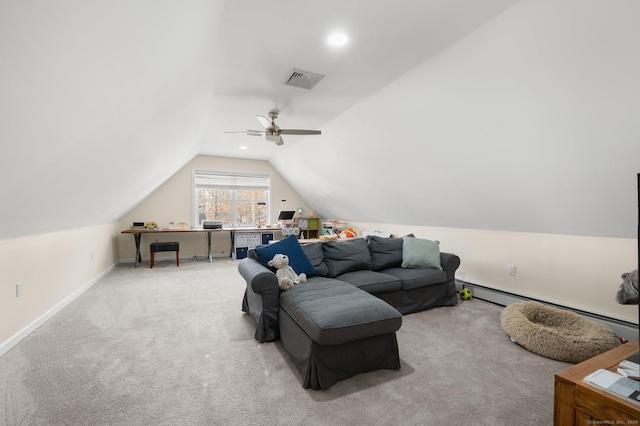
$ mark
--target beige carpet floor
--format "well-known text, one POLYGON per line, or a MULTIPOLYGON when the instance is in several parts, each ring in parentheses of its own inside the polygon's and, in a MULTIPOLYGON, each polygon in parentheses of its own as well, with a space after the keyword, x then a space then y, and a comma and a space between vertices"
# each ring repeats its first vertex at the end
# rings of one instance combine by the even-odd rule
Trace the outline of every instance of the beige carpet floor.
POLYGON ((463 301, 456 307, 439 308, 405 316, 398 337, 402 368, 398 371, 379 371, 360 375, 341 382, 326 391, 303 390, 301 378, 279 342, 260 344, 253 339, 253 323, 240 309, 244 286, 235 261, 215 259, 213 264, 200 260, 182 261, 178 269, 172 261, 158 261, 152 270, 144 263, 137 269, 130 264, 119 266, 0 359, 0 425, 472 425, 552 425, 554 374, 570 365, 538 356, 512 343, 500 326, 502 307, 478 300, 463 301))

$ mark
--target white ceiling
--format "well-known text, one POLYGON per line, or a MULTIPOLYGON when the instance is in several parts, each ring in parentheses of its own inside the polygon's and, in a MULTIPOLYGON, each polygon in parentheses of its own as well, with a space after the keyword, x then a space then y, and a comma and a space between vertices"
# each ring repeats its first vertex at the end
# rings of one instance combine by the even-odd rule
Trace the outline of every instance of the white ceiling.
MULTIPOLYGON (((254 115, 266 115, 272 108, 281 111, 277 123, 283 128, 319 129, 359 101, 376 92, 412 68, 453 43, 517 1, 513 0, 378 0, 370 2, 331 0, 313 3, 290 0, 269 1, 235 0, 226 2, 218 34, 219 51, 215 60, 211 109, 200 152, 204 154, 260 159, 269 159, 298 142, 300 136, 285 136, 285 146, 278 147, 262 138, 222 132, 261 128, 254 115), (294 68, 326 76, 311 91, 283 85, 294 68), (336 30, 346 33, 349 38, 348 44, 339 48, 331 47, 325 39, 336 30)), ((385 115, 384 110, 370 120, 372 126, 385 115)), ((316 136, 318 147, 322 144, 321 136, 316 136)))
POLYGON ((199 154, 268 160, 316 213, 352 221, 631 238, 635 233, 635 182, 640 146, 637 142, 640 62, 638 52, 640 5, 636 0, 380 0, 365 2, 328 0, 314 4, 297 0, 250 1, 246 0, 60 0, 0 1, 0 239, 117 221, 199 154), (254 115, 264 115, 277 108, 281 128, 322 129, 322 136, 286 137, 281 148, 260 138, 223 132, 261 128, 254 115), (283 85, 294 68, 326 76, 312 91, 283 85), (346 32, 351 42, 338 50, 327 45, 326 38, 334 29, 346 32))

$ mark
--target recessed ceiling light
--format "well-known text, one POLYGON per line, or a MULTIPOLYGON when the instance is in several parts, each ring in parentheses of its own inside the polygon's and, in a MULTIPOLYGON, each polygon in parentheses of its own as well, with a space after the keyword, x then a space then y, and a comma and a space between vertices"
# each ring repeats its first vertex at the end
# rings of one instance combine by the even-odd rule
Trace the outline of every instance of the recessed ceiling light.
POLYGON ((345 45, 348 41, 348 37, 346 34, 342 33, 334 33, 329 36, 327 40, 329 44, 336 47, 345 45))
POLYGON ((239 149, 243 150, 247 150, 249 148, 246 146, 240 146, 239 149))

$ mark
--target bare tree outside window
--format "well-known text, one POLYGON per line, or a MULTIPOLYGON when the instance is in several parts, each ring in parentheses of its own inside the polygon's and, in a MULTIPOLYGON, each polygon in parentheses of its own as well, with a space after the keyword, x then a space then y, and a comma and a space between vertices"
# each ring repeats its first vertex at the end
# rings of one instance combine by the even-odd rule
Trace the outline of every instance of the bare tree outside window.
POLYGON ((270 190, 268 185, 270 180, 268 176, 259 176, 249 175, 245 177, 241 175, 219 174, 212 172, 195 172, 194 179, 195 195, 197 218, 197 225, 201 226, 203 220, 217 220, 222 221, 224 226, 253 226, 268 223, 268 211, 266 204, 269 200, 270 190))

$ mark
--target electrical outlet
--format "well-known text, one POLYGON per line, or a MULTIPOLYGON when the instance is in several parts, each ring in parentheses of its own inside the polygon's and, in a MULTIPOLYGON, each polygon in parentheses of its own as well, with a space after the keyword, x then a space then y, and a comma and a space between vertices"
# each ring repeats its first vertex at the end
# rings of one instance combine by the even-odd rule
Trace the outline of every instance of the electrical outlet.
POLYGON ((18 282, 16 285, 16 296, 17 298, 22 296, 22 282, 18 282))
POLYGON ((516 267, 517 266, 509 264, 507 270, 508 275, 513 276, 517 275, 516 274, 516 267))

